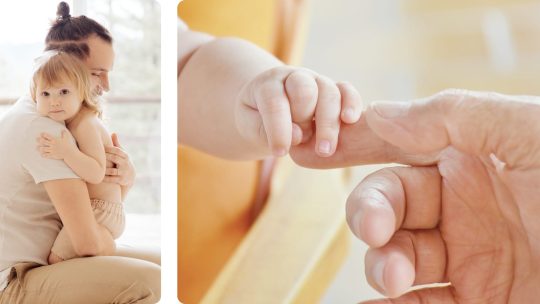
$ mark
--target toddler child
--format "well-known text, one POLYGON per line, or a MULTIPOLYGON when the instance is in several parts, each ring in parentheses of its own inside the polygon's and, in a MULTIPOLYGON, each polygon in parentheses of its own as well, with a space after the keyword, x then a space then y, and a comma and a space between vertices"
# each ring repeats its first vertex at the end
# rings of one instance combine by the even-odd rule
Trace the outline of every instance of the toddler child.
MULTIPOLYGON (((59 138, 45 132, 38 138, 40 152, 43 157, 62 160, 80 177, 87 182, 91 203, 97 222, 107 228, 115 239, 119 237, 124 230, 125 218, 122 202, 121 189, 119 184, 102 182, 105 175, 106 163, 105 146, 112 146, 112 140, 101 119, 102 110, 97 95, 92 93, 90 75, 88 69, 81 60, 72 54, 62 51, 48 51, 37 59, 31 85, 31 95, 36 104, 38 113, 61 123, 65 123, 71 134, 64 131, 59 138)), ((52 247, 48 260, 50 264, 77 257, 66 230, 62 229, 52 247)))

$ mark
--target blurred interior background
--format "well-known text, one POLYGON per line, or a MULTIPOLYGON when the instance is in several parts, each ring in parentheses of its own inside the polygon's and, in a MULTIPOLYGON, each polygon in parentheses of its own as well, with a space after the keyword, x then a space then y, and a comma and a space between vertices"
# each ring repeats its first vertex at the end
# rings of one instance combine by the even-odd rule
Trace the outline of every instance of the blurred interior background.
MULTIPOLYGON (((310 0, 308 28, 304 49, 302 65, 337 80, 346 80, 352 83, 362 95, 366 103, 372 100, 406 100, 425 97, 447 88, 459 88, 525 95, 540 95, 540 7, 540 0, 438 0, 338 0, 332 1, 310 0)), ((346 261, 321 303, 356 303, 361 300, 377 298, 378 294, 368 286, 364 276, 363 260, 366 247, 351 235, 352 246, 346 261)), ((356 167, 352 184, 357 184, 364 176, 381 166, 356 167)))
MULTIPOLYGON (((160 226, 160 144, 161 79, 160 37, 161 8, 156 0, 71 0, 66 2, 71 6, 71 16, 86 15, 100 23, 111 31, 116 55, 113 71, 110 75, 111 91, 105 94, 104 116, 105 122, 110 132, 116 132, 124 149, 128 152, 136 168, 137 174, 135 184, 124 203, 129 216, 127 224, 128 228, 123 238, 132 243, 142 243, 158 246, 160 226)), ((0 38, 0 116, 4 113, 17 98, 28 92, 34 58, 38 57, 44 47, 44 40, 51 23, 56 17, 56 10, 59 0, 21 1, 0 4, 0 27, 4 29, 0 38)))
MULTIPOLYGON (((289 62, 305 66, 335 80, 349 81, 357 88, 367 104, 373 100, 410 100, 431 95, 448 88, 493 91, 509 94, 540 95, 540 61, 540 0, 534 0, 338 0, 330 1, 316 0, 230 1, 220 7, 220 3, 201 5, 198 11, 187 11, 182 17, 191 28, 204 30, 203 25, 214 25, 213 34, 218 36, 233 35, 248 39, 289 62), (287 19, 287 9, 279 10, 279 8, 303 7, 303 1, 307 4, 307 19, 304 35, 299 35, 302 47, 297 49, 296 21, 287 19), (279 44, 292 46, 291 57, 280 48, 279 44), (278 20, 276 27, 265 27, 260 24, 271 24, 278 20), (302 56, 294 56, 300 48, 302 56)), ((351 246, 346 253, 347 257, 319 303, 353 303, 381 296, 366 283, 363 262, 367 247, 347 231, 351 246)), ((234 280, 242 275, 233 271, 240 269, 248 271, 263 268, 266 262, 285 272, 279 265, 290 261, 276 254, 281 260, 248 259, 243 268, 233 254, 233 267, 225 269, 231 274, 230 281, 218 280, 218 287, 236 286, 234 280)), ((368 174, 383 166, 373 165, 353 168, 348 192, 368 174)), ((257 252, 249 237, 238 252, 257 252)), ((227 295, 237 292, 238 296, 259 291, 245 291, 240 287, 227 295)), ((284 273, 266 273, 262 276, 284 278, 284 273)), ((335 204, 344 211, 345 200, 336 198, 335 204)), ((344 249, 330 246, 333 253, 344 249)), ((264 280, 256 276, 258 272, 254 271, 253 279, 264 280)), ((279 283, 266 282, 270 288, 279 283)), ((318 293, 319 290, 311 289, 306 293, 318 293)), ((183 5, 196 1, 184 1, 183 5)), ((315 194, 318 189, 313 185, 315 194)))

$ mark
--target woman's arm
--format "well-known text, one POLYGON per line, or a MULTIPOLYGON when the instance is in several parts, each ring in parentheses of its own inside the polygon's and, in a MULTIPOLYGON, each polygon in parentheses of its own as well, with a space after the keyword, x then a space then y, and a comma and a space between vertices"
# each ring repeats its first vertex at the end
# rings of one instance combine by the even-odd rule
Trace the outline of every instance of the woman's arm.
POLYGON ((87 187, 84 181, 77 179, 62 179, 42 182, 69 235, 76 253, 81 256, 112 255, 115 251, 115 244, 109 231, 104 227, 97 223, 91 209, 87 187))

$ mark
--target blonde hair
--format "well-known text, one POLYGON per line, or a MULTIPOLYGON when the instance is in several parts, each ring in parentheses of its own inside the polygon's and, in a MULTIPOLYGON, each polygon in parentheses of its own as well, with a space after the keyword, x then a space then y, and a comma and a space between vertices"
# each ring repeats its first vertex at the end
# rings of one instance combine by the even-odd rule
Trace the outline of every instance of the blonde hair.
POLYGON ((40 83, 46 87, 63 80, 69 80, 77 89, 79 93, 79 98, 83 101, 82 105, 94 112, 100 119, 102 115, 102 109, 97 95, 92 92, 92 87, 90 79, 89 70, 81 60, 72 54, 67 53, 63 51, 52 50, 45 52, 35 60, 35 64, 34 71, 30 88, 32 99, 36 102, 36 96, 37 84, 40 83))

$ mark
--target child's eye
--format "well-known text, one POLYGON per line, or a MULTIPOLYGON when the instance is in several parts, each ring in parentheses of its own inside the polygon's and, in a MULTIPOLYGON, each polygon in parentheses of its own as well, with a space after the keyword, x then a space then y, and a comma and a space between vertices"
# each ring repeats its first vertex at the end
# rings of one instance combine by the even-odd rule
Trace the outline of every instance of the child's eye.
POLYGON ((60 92, 61 95, 64 95, 69 94, 69 90, 65 89, 62 89, 60 92))
POLYGON ((49 93, 45 91, 43 92, 41 92, 41 96, 45 96, 45 97, 49 96, 49 93))

